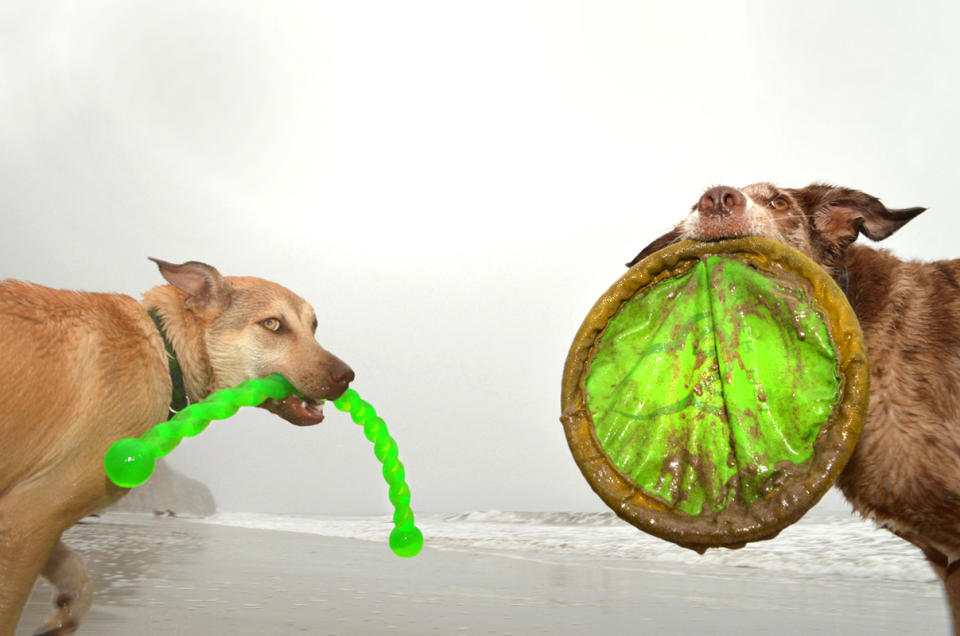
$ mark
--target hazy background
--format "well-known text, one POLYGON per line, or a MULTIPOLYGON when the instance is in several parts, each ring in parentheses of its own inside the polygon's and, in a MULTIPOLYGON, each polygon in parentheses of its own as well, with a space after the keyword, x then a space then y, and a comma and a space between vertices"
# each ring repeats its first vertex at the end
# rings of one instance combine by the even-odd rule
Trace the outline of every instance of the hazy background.
MULTIPOLYGON (((682 217, 707 185, 771 181, 795 187, 818 179, 864 189, 894 207, 925 205, 931 209, 886 243, 902 255, 930 259, 960 255, 956 247, 958 199, 958 4, 945 2, 727 2, 530 2, 108 2, 2 2, 0 9, 0 275, 58 287, 139 294, 162 280, 146 256, 210 262, 226 274, 252 274, 279 281, 309 300, 319 312, 321 343, 354 366, 357 389, 379 409, 398 442, 417 510, 602 510, 568 452, 558 416, 561 371, 571 339, 595 299, 623 272, 623 262, 682 217)), ((174 467, 209 484, 223 509, 274 512, 386 513, 386 488, 369 444, 348 418, 328 405, 325 423, 301 430, 255 409, 216 424, 169 455, 174 467)))

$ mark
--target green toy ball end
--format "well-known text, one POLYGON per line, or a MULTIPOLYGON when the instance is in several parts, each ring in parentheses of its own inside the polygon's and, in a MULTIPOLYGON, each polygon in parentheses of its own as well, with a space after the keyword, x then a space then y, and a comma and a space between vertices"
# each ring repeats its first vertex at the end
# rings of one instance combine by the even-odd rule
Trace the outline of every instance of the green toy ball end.
POLYGON ((149 479, 155 468, 155 458, 148 444, 136 438, 126 438, 115 442, 108 451, 105 457, 105 467, 107 475, 116 485, 126 488, 132 488, 140 485, 149 479))
POLYGON ((389 537, 389 544, 392 550, 398 557, 407 558, 416 556, 421 551, 424 539, 420 530, 414 526, 410 525, 402 525, 394 528, 389 537))

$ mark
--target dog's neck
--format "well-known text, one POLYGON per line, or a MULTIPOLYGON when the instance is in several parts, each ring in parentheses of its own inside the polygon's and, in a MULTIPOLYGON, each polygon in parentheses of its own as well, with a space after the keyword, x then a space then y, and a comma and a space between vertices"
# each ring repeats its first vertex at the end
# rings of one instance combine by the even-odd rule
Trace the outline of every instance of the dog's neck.
POLYGON ((842 291, 846 296, 849 292, 849 270, 845 264, 842 264, 838 269, 835 279, 842 291))
POLYGON ((874 249, 866 246, 854 245, 849 248, 845 255, 844 264, 848 271, 849 286, 846 292, 849 301, 863 328, 875 321, 891 309, 890 296, 893 282, 891 276, 902 262, 887 251, 874 249))
POLYGON ((163 325, 163 321, 155 309, 152 309, 147 312, 153 320, 162 339, 167 353, 170 376, 172 388, 172 393, 169 407, 171 416, 186 407, 189 403, 189 398, 187 397, 183 379, 183 374, 179 363, 179 359, 167 335, 163 325))
POLYGON ((143 296, 142 304, 146 310, 158 319, 163 328, 165 342, 169 344, 179 363, 186 395, 190 402, 200 401, 211 393, 214 382, 213 370, 206 350, 205 325, 200 317, 185 308, 185 294, 171 285, 164 285, 149 290, 143 296))

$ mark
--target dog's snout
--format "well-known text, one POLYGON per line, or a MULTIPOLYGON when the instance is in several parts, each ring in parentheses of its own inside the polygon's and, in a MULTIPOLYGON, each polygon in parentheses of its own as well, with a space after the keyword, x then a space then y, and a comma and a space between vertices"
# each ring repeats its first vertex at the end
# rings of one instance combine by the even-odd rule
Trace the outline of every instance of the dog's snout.
POLYGON ((698 203, 697 208, 701 214, 720 217, 730 215, 736 212, 741 212, 746 204, 746 200, 743 194, 737 189, 726 186, 717 186, 708 190, 703 194, 698 203))
POLYGON ((355 379, 355 373, 349 366, 342 362, 338 367, 332 370, 331 375, 331 379, 334 384, 339 387, 341 386, 345 388, 355 379))

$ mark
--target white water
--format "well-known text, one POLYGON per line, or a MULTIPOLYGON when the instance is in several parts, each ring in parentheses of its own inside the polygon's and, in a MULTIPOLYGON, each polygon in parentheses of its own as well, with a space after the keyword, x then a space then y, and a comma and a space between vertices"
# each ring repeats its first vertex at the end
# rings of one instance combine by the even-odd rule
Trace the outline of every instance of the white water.
MULTIPOLYGON (((814 578, 834 577, 931 584, 939 594, 939 583, 916 548, 867 522, 848 515, 825 514, 814 511, 770 541, 755 542, 739 550, 709 550, 704 556, 642 533, 610 513, 536 513, 487 511, 452 514, 419 515, 416 522, 424 534, 426 548, 510 555, 514 558, 542 559, 551 557, 600 560, 608 566, 614 562, 628 567, 691 566, 701 573, 730 572, 731 568, 761 570, 764 574, 814 578)), ((392 527, 389 517, 342 517, 311 515, 276 515, 256 513, 223 513, 200 521, 220 525, 286 531, 385 542, 392 527)))

